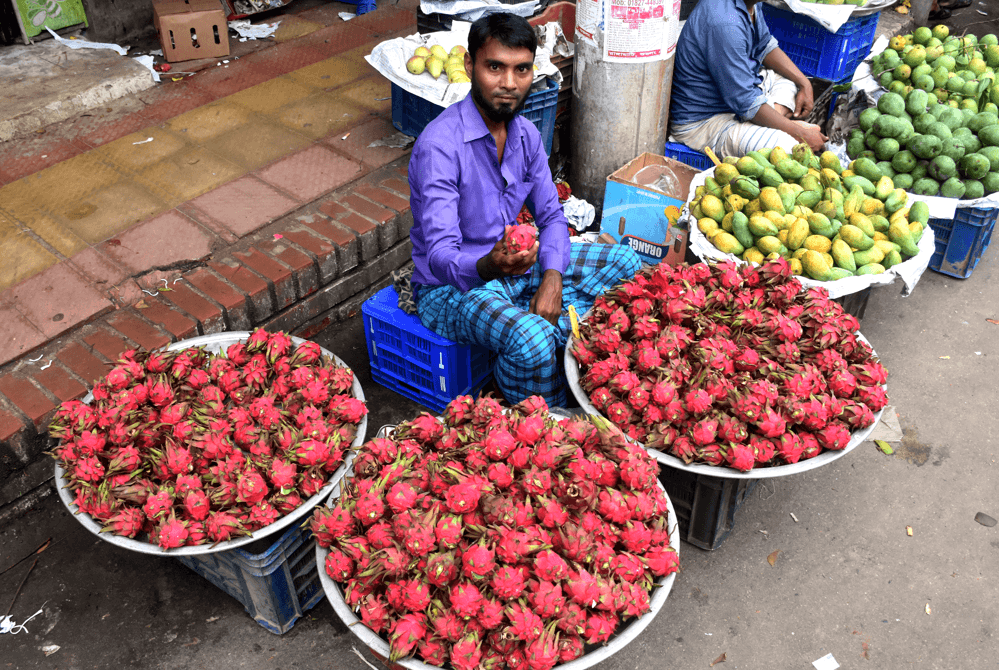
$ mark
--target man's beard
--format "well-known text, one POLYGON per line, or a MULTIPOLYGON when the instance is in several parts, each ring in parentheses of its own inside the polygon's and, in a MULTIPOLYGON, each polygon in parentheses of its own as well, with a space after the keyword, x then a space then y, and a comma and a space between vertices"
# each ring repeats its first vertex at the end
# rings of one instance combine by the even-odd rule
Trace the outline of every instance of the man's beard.
POLYGON ((496 123, 507 123, 515 117, 525 106, 528 93, 525 93, 515 106, 507 104, 504 104, 498 107, 489 102, 485 97, 477 81, 473 78, 471 84, 471 93, 473 100, 477 105, 490 120, 496 123))

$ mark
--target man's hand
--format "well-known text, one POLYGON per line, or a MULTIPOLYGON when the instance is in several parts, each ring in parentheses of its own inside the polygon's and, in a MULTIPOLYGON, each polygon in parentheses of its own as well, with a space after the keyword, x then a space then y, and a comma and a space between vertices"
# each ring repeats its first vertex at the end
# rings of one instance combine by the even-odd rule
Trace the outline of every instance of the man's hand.
POLYGON ((479 275, 483 280, 488 281, 507 276, 523 275, 536 263, 539 246, 537 240, 530 249, 511 254, 507 252, 503 237, 496 243, 491 251, 477 261, 476 268, 479 275))
POLYGON ((818 153, 822 151, 827 138, 821 131, 819 126, 802 122, 794 122, 800 127, 801 131, 799 139, 807 143, 814 152, 818 153))
POLYGON ((793 118, 802 119, 807 118, 814 106, 813 93, 812 86, 806 78, 803 85, 799 87, 795 100, 796 104, 796 111, 793 118))
POLYGON ((558 326, 558 320, 562 312, 562 274, 555 270, 546 270, 538 290, 531 300, 529 308, 529 312, 540 316, 554 325, 558 326))

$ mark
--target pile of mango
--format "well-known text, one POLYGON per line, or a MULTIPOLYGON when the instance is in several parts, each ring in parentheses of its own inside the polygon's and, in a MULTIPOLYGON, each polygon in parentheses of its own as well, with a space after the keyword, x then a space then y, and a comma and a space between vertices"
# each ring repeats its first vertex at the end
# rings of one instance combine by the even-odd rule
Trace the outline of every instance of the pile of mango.
POLYGON ((849 276, 879 274, 919 253, 918 243, 928 222, 929 210, 924 202, 909 203, 906 191, 896 187, 891 178, 882 174, 870 158, 856 159, 844 170, 838 157, 828 150, 817 157, 806 143, 795 146, 790 155, 781 147, 750 152, 742 158, 726 157, 696 190, 689 207, 700 231, 720 250, 754 264, 779 257, 788 259, 794 273, 820 281, 835 281, 849 276))
POLYGON ((920 27, 912 34, 893 37, 888 48, 873 60, 872 71, 888 91, 879 99, 877 107, 864 110, 859 117, 860 128, 851 132, 846 152, 851 159, 865 157, 874 160, 883 174, 892 178, 896 186, 918 194, 971 199, 999 191, 999 85, 993 68, 999 66, 999 39, 995 35, 951 37, 945 25, 932 28, 920 27))

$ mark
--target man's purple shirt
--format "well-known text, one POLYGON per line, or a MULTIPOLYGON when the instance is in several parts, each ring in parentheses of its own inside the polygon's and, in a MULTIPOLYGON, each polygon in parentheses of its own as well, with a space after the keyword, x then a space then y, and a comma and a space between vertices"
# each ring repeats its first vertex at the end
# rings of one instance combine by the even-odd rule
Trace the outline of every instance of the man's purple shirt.
POLYGON ((525 200, 535 217, 540 243, 538 258, 542 272, 553 268, 563 274, 569 263, 570 249, 567 225, 550 172, 541 135, 533 124, 519 115, 509 122, 502 164, 498 162, 496 144, 470 95, 443 112, 425 128, 416 141, 408 167, 414 225, 410 232, 414 265, 413 283, 420 285, 451 285, 464 292, 485 283, 476 270, 476 262, 491 251, 497 241, 503 237, 506 225, 513 225, 525 200))

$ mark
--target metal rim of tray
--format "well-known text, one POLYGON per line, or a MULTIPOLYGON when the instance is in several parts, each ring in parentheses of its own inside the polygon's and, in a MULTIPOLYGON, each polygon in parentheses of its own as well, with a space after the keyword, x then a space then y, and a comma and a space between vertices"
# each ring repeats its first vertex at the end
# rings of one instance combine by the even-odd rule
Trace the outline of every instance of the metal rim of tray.
MULTIPOLYGON (((559 670, 583 670, 606 660, 629 644, 647 627, 658 612, 662 609, 674 583, 677 573, 673 573, 659 580, 650 597, 650 611, 631 621, 604 645, 572 661, 554 666, 559 670)), ((374 654, 384 659, 389 659, 390 649, 388 642, 362 623, 345 601, 339 586, 326 572, 325 563, 329 550, 316 544, 316 565, 325 594, 339 618, 374 654)), ((666 497, 668 513, 668 523, 672 524, 669 545, 680 555, 680 534, 674 507, 661 482, 657 478, 657 484, 666 497)), ((421 662, 412 657, 395 661, 396 665, 412 670, 440 670, 439 667, 421 662)), ((339 484, 353 474, 351 469, 333 488, 326 504, 330 507, 340 494, 339 484)))
MULTIPOLYGON (((755 467, 747 472, 742 472, 727 466, 714 466, 702 463, 687 464, 681 459, 658 450, 646 447, 660 464, 695 474, 734 479, 762 479, 786 476, 797 474, 820 467, 841 458, 865 441, 880 421, 884 411, 884 407, 874 414, 874 422, 869 426, 851 433, 851 440, 843 450, 825 450, 812 458, 792 464, 764 467, 755 467)), ((564 354, 566 378, 574 396, 584 410, 589 413, 604 416, 590 401, 588 395, 579 383, 579 367, 571 348, 577 339, 571 335, 564 354)), ((868 344, 868 340, 858 330, 857 335, 859 339, 868 344)))
MULTIPOLYGON (((866 5, 858 8, 851 13, 850 17, 864 17, 890 8, 897 4, 899 0, 872 0, 866 5)), ((764 0, 765 3, 775 7, 789 11, 794 11, 782 0, 764 0)))
MULTIPOLYGON (((55 464, 55 476, 58 495, 65 506, 86 529, 111 544, 140 553, 165 556, 183 556, 204 555, 231 550, 254 542, 285 529, 306 515, 330 493, 349 468, 352 454, 348 450, 340 467, 331 474, 329 482, 318 492, 306 500, 295 510, 269 525, 255 531, 250 535, 221 543, 186 546, 165 550, 154 544, 101 531, 102 527, 90 515, 79 512, 69 491, 64 471, 59 464, 55 464)), ((211 353, 220 353, 230 345, 248 338, 251 333, 247 331, 231 331, 223 333, 201 336, 176 342, 164 348, 171 351, 203 346, 211 353)), ((367 413, 358 425, 356 435, 350 446, 356 447, 363 443, 367 428, 367 413)), ((360 384, 355 374, 351 390, 354 397, 364 402, 365 398, 360 384)), ((350 368, 336 355, 321 347, 321 352, 343 367, 350 368)), ((291 335, 292 342, 297 345, 307 341, 291 335)), ((93 394, 89 392, 82 401, 89 404, 93 399, 93 394)))

